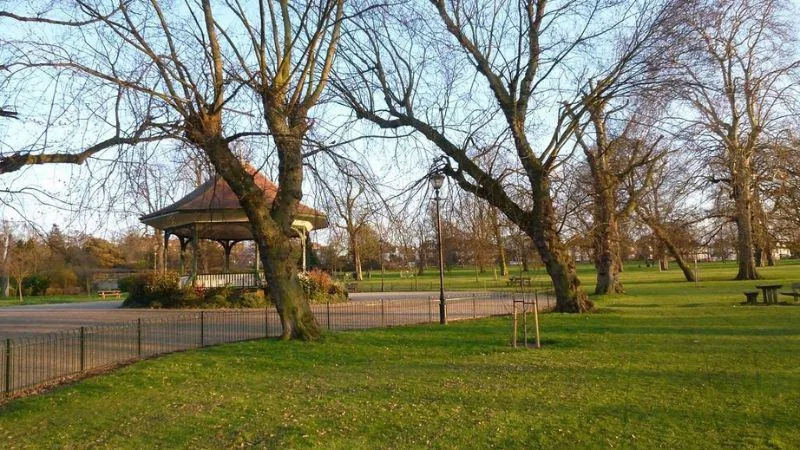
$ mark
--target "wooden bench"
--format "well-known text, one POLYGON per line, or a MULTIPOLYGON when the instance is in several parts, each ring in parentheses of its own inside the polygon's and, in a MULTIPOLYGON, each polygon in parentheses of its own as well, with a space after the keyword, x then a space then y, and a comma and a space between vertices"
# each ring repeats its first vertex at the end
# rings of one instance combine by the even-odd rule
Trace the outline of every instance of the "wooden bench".
POLYGON ((800 298, 800 283, 793 283, 791 286, 791 291, 789 292, 782 292, 779 294, 786 296, 791 296, 796 303, 800 298))
POLYGON ((756 304, 757 302, 758 297, 759 293, 758 291, 750 291, 746 292, 743 293, 746 297, 746 303, 751 304, 756 304))
POLYGON ((98 291, 98 295, 102 298, 104 299, 107 297, 112 297, 121 298, 121 291, 119 290, 106 290, 102 291, 98 291))

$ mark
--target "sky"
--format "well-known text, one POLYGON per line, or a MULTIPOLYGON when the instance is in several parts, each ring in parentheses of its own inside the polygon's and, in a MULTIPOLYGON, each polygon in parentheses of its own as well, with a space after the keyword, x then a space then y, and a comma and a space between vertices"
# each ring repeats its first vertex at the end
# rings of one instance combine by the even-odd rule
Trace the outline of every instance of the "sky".
MULTIPOLYGON (((17 223, 33 223, 42 231, 49 230, 53 223, 64 229, 110 237, 133 227, 141 227, 137 218, 143 208, 132 205, 130 196, 121 195, 121 170, 110 161, 117 159, 114 150, 110 149, 84 166, 48 165, 25 168, 17 172, 0 176, 0 219, 17 223)), ((64 81, 41 76, 26 79, 24 84, 12 86, 18 91, 9 94, 16 104, 27 107, 28 111, 22 111, 21 120, 0 121, 0 149, 4 152, 33 145, 44 146, 52 150, 84 147, 101 136, 107 135, 108 130, 98 125, 85 125, 91 121, 74 121, 67 113, 62 117, 52 117, 53 110, 48 107, 53 99, 67 100, 73 91, 59 87, 64 81)), ((354 143, 348 153, 368 165, 382 183, 384 195, 391 196, 394 191, 410 184, 424 176, 435 153, 425 143, 410 140, 394 141, 369 140, 354 143)), ((319 208, 323 208, 324 200, 319 193, 320 188, 307 172, 304 203, 319 208)), ((162 197, 164 202, 179 198, 193 188, 190 184, 172 181, 162 197)), ((165 144, 158 150, 156 160, 168 172, 174 169, 174 149, 165 144)), ((335 107, 327 107, 324 113, 331 117, 346 117, 349 113, 335 107)), ((4 34, 11 36, 24 34, 19 27, 3 23, 4 34)), ((369 127, 359 125, 346 131, 350 135, 375 131, 369 127)), ((67 110, 75 112, 85 106, 78 101, 67 110)), ((421 186, 418 197, 427 195, 427 186, 421 186)), ((263 155, 263 149, 255 149, 255 155, 263 155)), ((800 0, 791 0, 795 6, 800 6, 800 0)), ((9 3, 0 1, 0 10, 9 3)), ((133 157, 126 152, 121 159, 133 157)), ((51 31, 43 30, 45 36, 51 31)))

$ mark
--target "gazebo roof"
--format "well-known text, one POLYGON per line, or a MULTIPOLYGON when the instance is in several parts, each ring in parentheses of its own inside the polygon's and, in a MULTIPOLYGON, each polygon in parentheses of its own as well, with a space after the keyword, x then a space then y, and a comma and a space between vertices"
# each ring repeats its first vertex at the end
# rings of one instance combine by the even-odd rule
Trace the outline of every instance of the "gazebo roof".
MULTIPOLYGON (((252 240, 252 234, 247 217, 236 195, 223 178, 216 175, 173 204, 152 213, 140 217, 140 222, 182 237, 191 238, 196 226, 199 238, 218 240, 252 240)), ((308 231, 328 227, 327 216, 321 212, 301 203, 297 208, 294 219, 294 227, 304 228, 308 231)), ((273 202, 279 187, 252 166, 247 165, 245 169, 252 174, 256 183, 263 191, 269 205, 273 202)))

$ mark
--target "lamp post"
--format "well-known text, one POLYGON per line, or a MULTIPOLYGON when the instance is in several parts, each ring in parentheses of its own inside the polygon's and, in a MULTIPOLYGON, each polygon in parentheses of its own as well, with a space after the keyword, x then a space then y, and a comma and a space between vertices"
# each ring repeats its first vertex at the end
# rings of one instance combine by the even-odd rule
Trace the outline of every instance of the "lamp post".
POLYGON ((445 325, 447 322, 446 301, 444 293, 444 282, 443 278, 444 274, 442 239, 441 223, 440 216, 440 188, 442 187, 445 177, 441 172, 437 171, 430 176, 430 182, 435 192, 436 214, 437 241, 439 257, 439 270, 440 292, 439 304, 440 324, 445 325))
POLYGON ((381 239, 379 239, 379 255, 381 271, 381 292, 384 292, 384 251, 383 249, 384 241, 381 237, 381 239))

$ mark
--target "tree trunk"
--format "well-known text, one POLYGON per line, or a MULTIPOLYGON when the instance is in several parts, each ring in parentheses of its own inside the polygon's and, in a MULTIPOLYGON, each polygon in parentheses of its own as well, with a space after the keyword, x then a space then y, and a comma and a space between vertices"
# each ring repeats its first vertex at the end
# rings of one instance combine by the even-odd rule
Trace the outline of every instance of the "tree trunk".
POLYGON ((616 182, 613 175, 603 154, 595 154, 587 151, 586 153, 592 176, 592 183, 594 203, 592 237, 597 280, 595 294, 600 295, 624 292, 620 277, 619 233, 616 215, 617 204, 616 199, 616 182))
POLYGON ((20 305, 21 304, 23 303, 23 290, 22 286, 23 278, 21 275, 17 277, 17 291, 20 305))
POLYGON ((754 246, 754 262, 756 267, 764 267, 764 252, 763 248, 760 247, 762 246, 754 246))
POLYGON ((681 253, 674 244, 667 233, 661 225, 652 220, 648 220, 644 220, 651 229, 656 237, 662 244, 673 258, 681 269, 686 280, 693 283, 696 279, 696 276, 683 257, 681 253))
POLYGON ((557 234, 556 216, 549 190, 549 179, 542 173, 538 178, 540 182, 533 185, 533 208, 525 228, 532 240, 552 281, 556 297, 555 312, 561 312, 576 313, 589 311, 594 308, 586 293, 580 286, 580 281, 577 275, 574 262, 557 234))
POLYGON ((508 269, 506 252, 498 218, 496 209, 490 206, 490 216, 492 228, 492 231, 494 235, 495 244, 497 248, 497 262, 500 275, 504 277, 508 275, 508 269))
POLYGON ((351 243, 351 248, 352 262, 354 267, 355 279, 359 281, 363 281, 363 273, 362 269, 360 249, 355 236, 352 234, 351 243))
POLYGON ((755 265, 754 238, 752 218, 752 201, 749 165, 745 159, 738 164, 739 170, 732 172, 733 194, 736 211, 735 218, 737 226, 737 253, 738 271, 735 280, 755 280, 760 278, 755 265))
MULTIPOLYGON (((236 194, 248 218, 264 266, 269 295, 276 307, 283 327, 281 339, 296 339, 313 340, 320 336, 320 331, 298 279, 297 255, 290 242, 293 232, 291 225, 295 209, 301 197, 302 169, 301 140, 286 130, 274 134, 279 157, 279 188, 271 208, 267 203, 262 189, 256 185, 253 177, 231 151, 226 141, 218 133, 191 135, 192 131, 208 129, 208 123, 194 129, 190 128, 187 133, 204 150, 215 169, 225 180, 236 194)), ((215 128, 213 122, 210 127, 213 133, 215 128)))
POLYGON ((765 251, 766 260, 767 262, 767 266, 771 266, 769 267, 775 266, 775 259, 773 253, 773 249, 771 245, 768 245, 765 251))
POLYGON ((7 230, 4 230, 4 241, 2 251, 2 274, 0 274, 0 295, 4 298, 9 297, 10 285, 10 276, 8 268, 9 252, 11 240, 11 237, 7 230))

